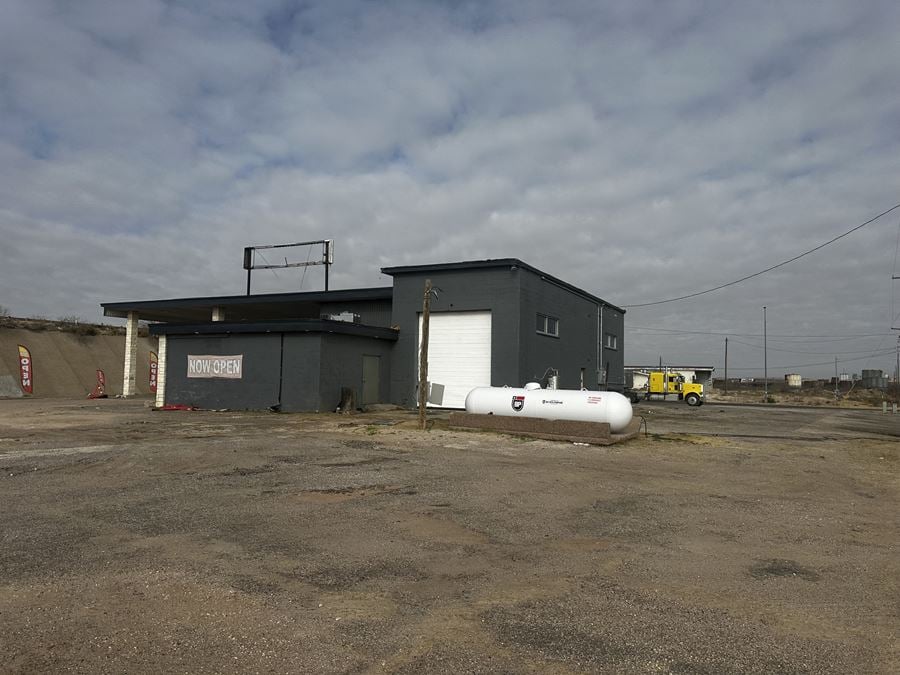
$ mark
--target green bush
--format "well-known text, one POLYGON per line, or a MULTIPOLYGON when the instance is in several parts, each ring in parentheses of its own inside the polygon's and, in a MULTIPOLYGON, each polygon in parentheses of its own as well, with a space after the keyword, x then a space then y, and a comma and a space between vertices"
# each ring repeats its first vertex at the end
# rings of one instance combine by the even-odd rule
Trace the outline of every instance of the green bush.
POLYGON ((78 324, 74 329, 74 333, 79 336, 93 336, 98 335, 98 329, 94 325, 88 324, 78 324))

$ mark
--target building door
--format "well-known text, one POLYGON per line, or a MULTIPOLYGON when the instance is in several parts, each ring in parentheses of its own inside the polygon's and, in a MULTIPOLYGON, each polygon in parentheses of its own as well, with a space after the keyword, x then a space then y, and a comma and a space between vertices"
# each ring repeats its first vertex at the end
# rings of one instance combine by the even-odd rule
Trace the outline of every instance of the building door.
POLYGON ((363 355, 362 370, 362 400, 359 402, 363 405, 380 402, 380 356, 368 355, 363 355))
MULTIPOLYGON (((491 386, 491 311, 473 311, 469 312, 438 312, 430 314, 428 360, 428 380, 432 383, 443 385, 443 400, 429 402, 429 406, 461 409, 465 407, 465 399, 469 391, 477 386, 491 386)), ((419 344, 421 340, 421 314, 419 320, 419 344)))

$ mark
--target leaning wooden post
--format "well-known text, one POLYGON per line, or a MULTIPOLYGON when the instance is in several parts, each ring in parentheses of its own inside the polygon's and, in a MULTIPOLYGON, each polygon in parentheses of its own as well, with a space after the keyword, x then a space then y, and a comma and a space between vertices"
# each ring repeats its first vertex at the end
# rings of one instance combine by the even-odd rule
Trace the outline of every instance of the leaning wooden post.
POLYGON ((420 339, 419 379, 418 388, 419 425, 422 430, 426 430, 427 383, 428 379, 428 351, 429 337, 430 303, 432 291, 432 281, 426 278, 424 290, 421 334, 420 339))

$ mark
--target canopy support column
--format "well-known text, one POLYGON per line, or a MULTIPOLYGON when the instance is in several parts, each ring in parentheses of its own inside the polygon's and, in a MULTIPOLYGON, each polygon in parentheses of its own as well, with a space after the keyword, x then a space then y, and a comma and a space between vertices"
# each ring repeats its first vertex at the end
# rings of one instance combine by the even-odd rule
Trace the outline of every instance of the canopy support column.
POLYGON ((165 405, 166 370, 167 362, 167 337, 164 333, 158 336, 158 354, 157 377, 157 384, 155 406, 160 407, 165 405))
POLYGON ((126 324, 125 349, 124 365, 123 388, 122 393, 123 397, 132 397, 137 393, 136 388, 137 352, 138 326, 138 314, 135 312, 128 312, 126 324))

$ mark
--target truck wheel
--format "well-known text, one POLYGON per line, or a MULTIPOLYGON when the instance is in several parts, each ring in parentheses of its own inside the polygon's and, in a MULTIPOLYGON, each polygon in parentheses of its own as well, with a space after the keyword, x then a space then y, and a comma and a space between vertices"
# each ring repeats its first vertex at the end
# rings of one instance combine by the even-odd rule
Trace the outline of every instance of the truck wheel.
POLYGON ((690 393, 685 397, 686 403, 690 406, 698 406, 702 403, 701 399, 698 395, 694 393, 690 393))

